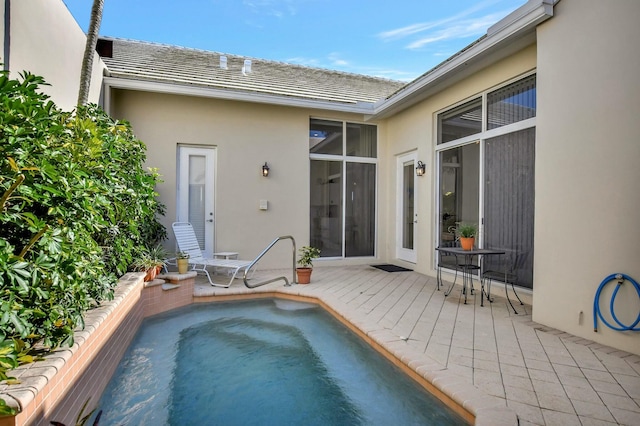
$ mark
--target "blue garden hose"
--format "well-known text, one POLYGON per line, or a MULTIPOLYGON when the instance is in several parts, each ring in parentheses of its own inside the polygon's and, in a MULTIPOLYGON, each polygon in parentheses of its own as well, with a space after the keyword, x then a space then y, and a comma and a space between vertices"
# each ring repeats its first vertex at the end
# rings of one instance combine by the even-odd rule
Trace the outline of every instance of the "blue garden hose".
POLYGON ((614 307, 614 302, 620 287, 624 282, 626 280, 633 284, 640 299, 640 284, 627 275, 622 273, 616 273, 608 276, 602 281, 596 293, 593 307, 594 325, 594 332, 597 332, 597 319, 600 318, 603 323, 613 330, 622 331, 640 331, 640 327, 636 327, 640 322, 640 311, 637 318, 631 325, 626 325, 620 322, 615 314, 614 307), (610 302, 610 308, 611 316, 618 325, 618 327, 609 323, 603 316, 599 306, 599 301, 601 293, 606 284, 613 280, 617 280, 617 285, 613 292, 610 302))

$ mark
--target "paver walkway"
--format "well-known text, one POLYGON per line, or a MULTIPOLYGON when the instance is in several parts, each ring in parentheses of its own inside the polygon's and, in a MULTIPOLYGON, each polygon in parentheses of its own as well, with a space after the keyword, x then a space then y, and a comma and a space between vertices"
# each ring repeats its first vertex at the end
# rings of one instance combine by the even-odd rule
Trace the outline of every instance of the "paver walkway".
MULTIPOLYGON (((494 398, 498 398, 517 414, 520 425, 640 425, 640 357, 592 342, 533 322, 531 318, 532 307, 516 305, 518 316, 508 306, 501 290, 494 290, 495 302, 481 307, 478 292, 470 297, 466 305, 458 287, 446 298, 443 291, 437 291, 435 278, 413 272, 388 273, 368 266, 330 267, 315 267, 311 284, 286 287, 280 281, 253 290, 247 289, 239 279, 228 289, 211 287, 207 282, 198 280, 194 294, 201 296, 219 296, 255 292, 272 291, 318 298, 372 336, 383 332, 391 341, 390 348, 400 354, 421 353, 448 374, 494 398)), ((261 276, 292 275, 290 271, 262 271, 261 276)), ((492 424, 488 418, 483 424, 492 424)))

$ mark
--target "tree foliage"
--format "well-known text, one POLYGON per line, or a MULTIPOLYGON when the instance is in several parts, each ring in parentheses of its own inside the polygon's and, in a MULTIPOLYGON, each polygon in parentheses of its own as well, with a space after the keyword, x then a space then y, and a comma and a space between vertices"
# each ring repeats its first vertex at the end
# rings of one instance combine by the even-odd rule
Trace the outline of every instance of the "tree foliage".
MULTIPOLYGON (((134 136, 129 123, 112 119, 96 105, 81 106, 74 112, 64 112, 37 89, 46 82, 40 77, 24 72, 19 79, 10 79, 7 72, 0 72, 0 380, 7 380, 6 371, 31 360, 29 354, 37 342, 47 349, 73 343, 73 330, 83 325, 82 313, 111 298, 117 280, 144 248, 155 244, 166 236, 165 228, 157 221, 157 214, 164 214, 164 206, 157 201, 155 189, 160 177, 155 170, 145 170, 146 146, 134 136)), ((0 401, 0 413, 9 409, 0 401)))

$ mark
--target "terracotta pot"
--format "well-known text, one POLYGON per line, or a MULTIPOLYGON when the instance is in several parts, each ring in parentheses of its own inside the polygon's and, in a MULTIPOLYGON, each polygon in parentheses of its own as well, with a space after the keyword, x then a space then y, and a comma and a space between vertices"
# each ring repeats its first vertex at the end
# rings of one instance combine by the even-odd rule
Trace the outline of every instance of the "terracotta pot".
POLYGON ((475 242, 475 238, 473 237, 460 237, 460 244, 463 250, 472 250, 475 242))
POLYGON ((312 268, 298 268, 296 269, 297 273, 297 283, 300 284, 306 284, 310 283, 310 278, 312 270, 312 268))
POLYGON ((177 259, 177 263, 178 271, 179 274, 183 274, 187 273, 188 269, 188 259, 184 258, 180 258, 182 259, 177 259))
POLYGON ((146 274, 143 281, 148 282, 153 281, 156 277, 161 271, 162 270, 162 266, 157 266, 146 271, 146 274))

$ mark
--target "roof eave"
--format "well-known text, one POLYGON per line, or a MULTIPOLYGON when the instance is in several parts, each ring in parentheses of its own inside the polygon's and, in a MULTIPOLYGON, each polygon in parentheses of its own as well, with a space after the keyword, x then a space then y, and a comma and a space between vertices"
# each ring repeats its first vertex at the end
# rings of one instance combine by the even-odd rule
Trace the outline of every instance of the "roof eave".
POLYGON ((464 51, 410 83, 399 91, 388 98, 374 103, 375 113, 368 118, 373 119, 386 118, 415 104, 438 92, 496 61, 534 42, 536 29, 538 25, 553 16, 553 10, 554 0, 529 0, 527 3, 488 29, 486 36, 464 51))
POLYGON ((309 99, 275 95, 245 91, 220 89, 169 83, 106 76, 102 81, 107 91, 111 88, 190 96, 246 102, 285 106, 300 108, 325 110, 370 115, 374 113, 373 102, 343 103, 317 99, 309 99))

